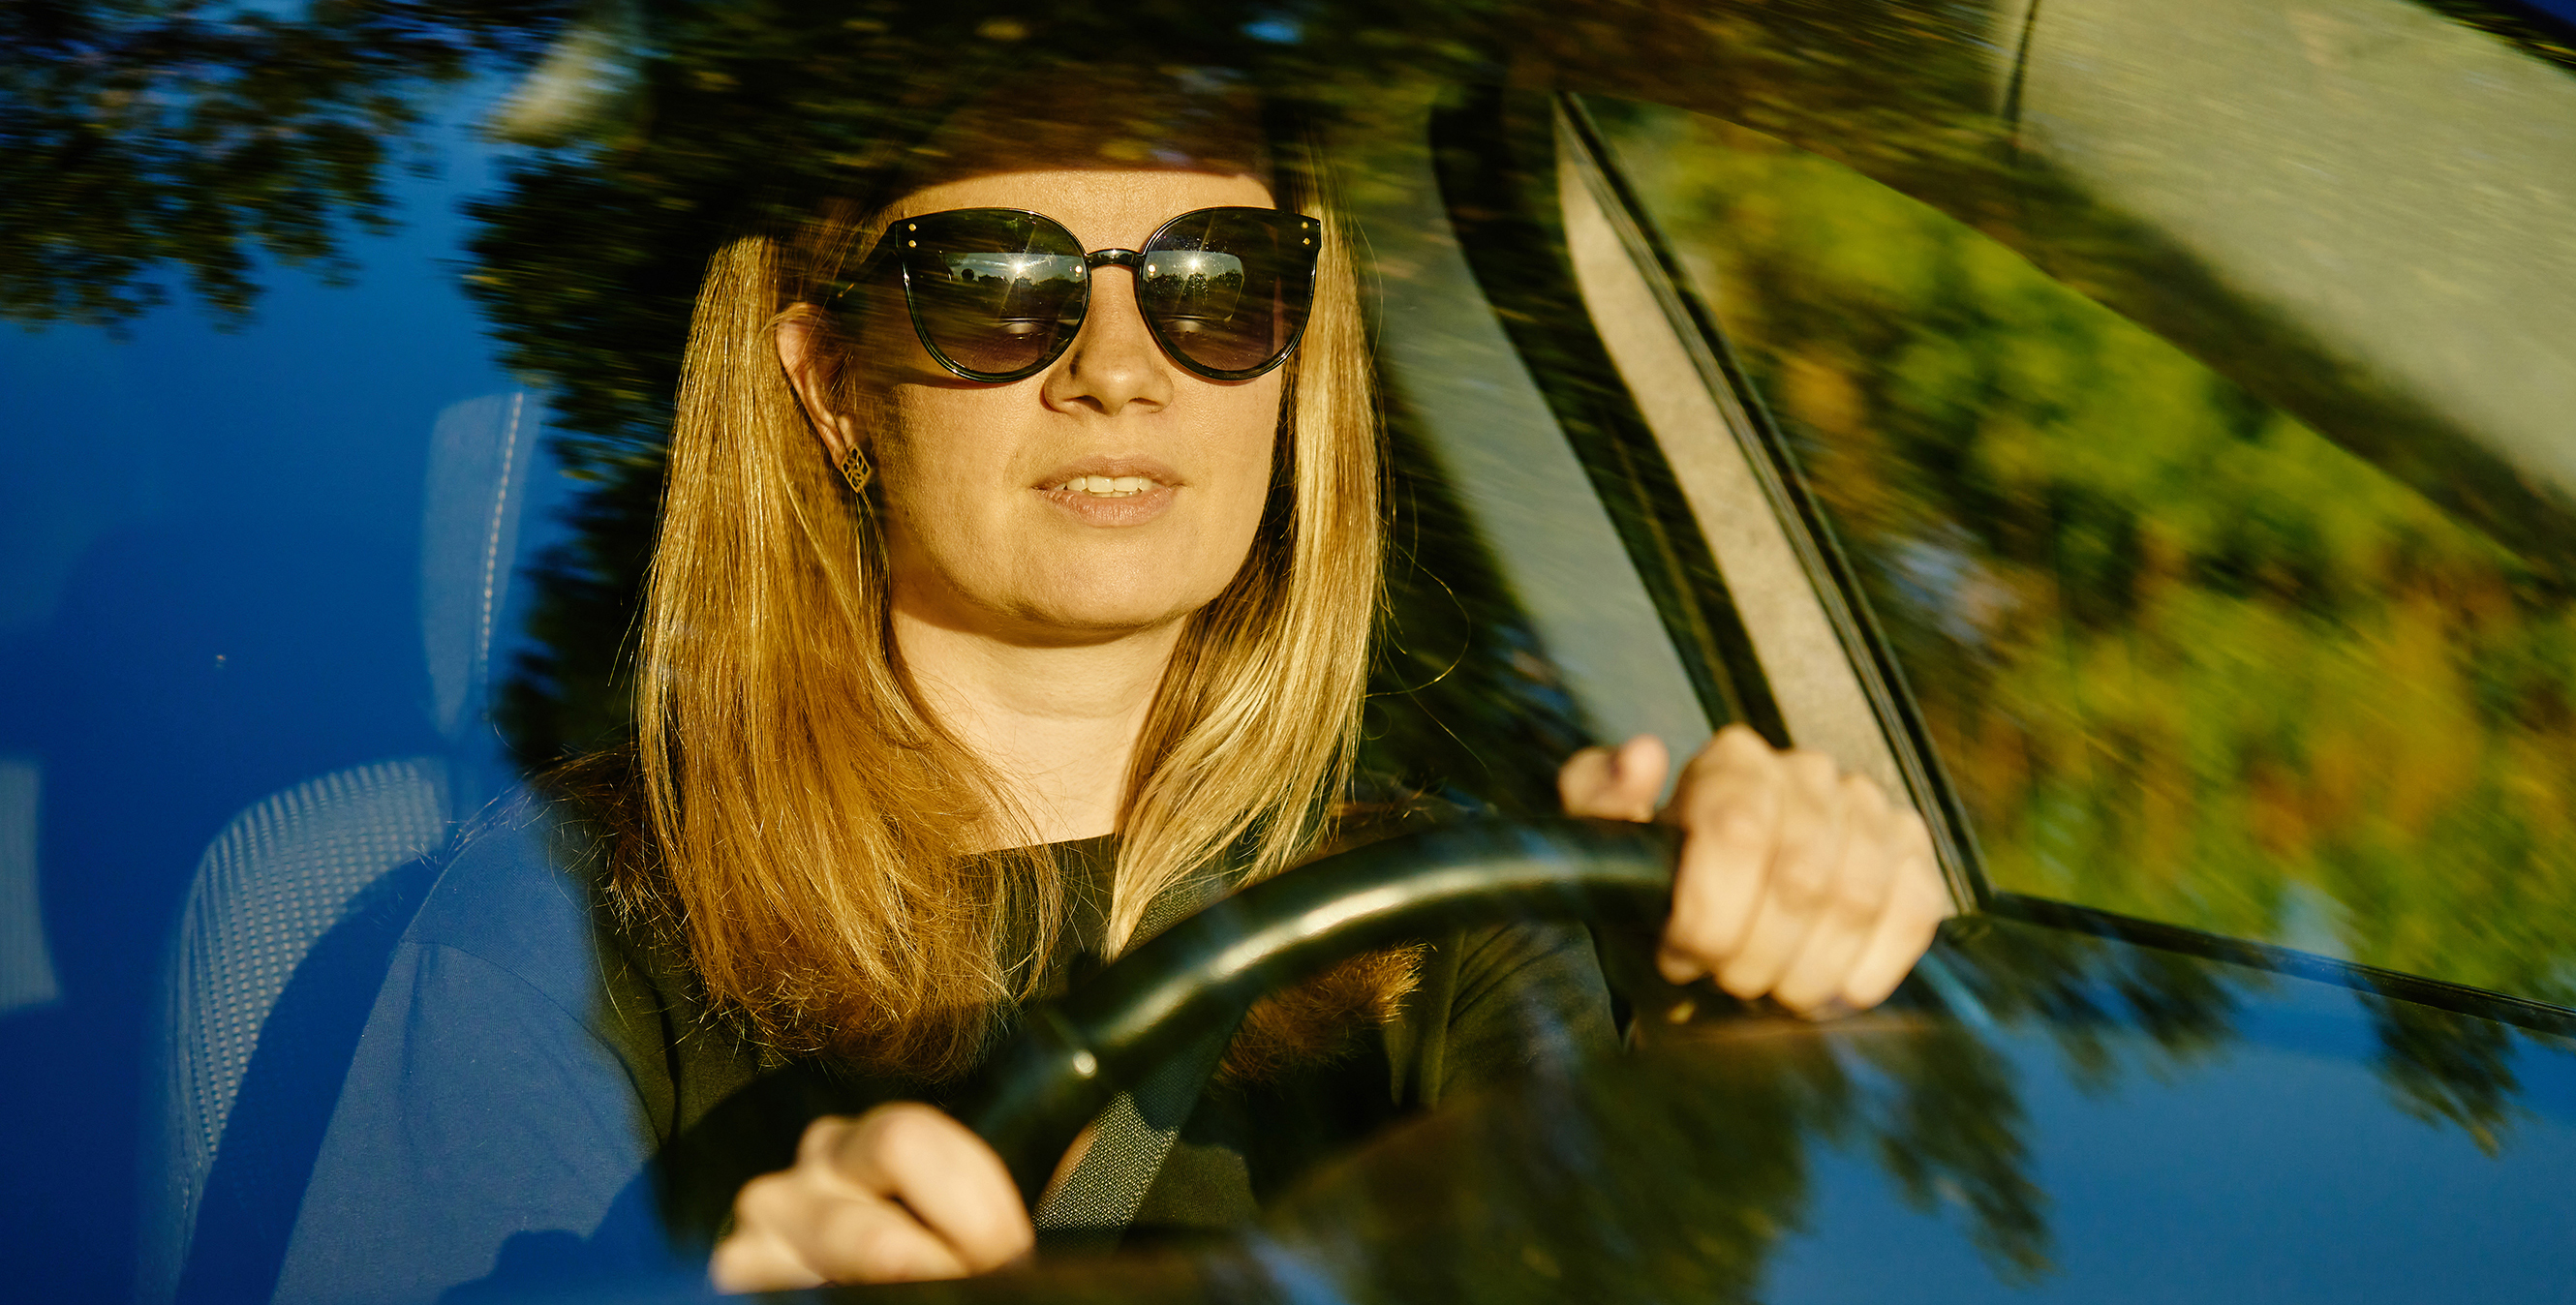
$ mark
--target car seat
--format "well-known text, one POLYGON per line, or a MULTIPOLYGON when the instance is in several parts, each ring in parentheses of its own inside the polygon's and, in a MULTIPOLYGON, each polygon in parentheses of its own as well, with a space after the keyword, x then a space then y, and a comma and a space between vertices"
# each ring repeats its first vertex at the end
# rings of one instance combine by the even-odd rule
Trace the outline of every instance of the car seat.
POLYGON ((517 516, 536 439, 534 405, 520 393, 459 403, 442 414, 433 434, 422 534, 420 616, 433 713, 450 753, 379 761, 326 774, 267 797, 236 815, 208 846, 195 871, 165 963, 159 1025, 150 1052, 137 1298, 150 1305, 181 1299, 267 1300, 329 1117, 392 951, 435 878, 437 861, 462 817, 487 801, 501 768, 484 708, 492 644, 515 563, 517 516))

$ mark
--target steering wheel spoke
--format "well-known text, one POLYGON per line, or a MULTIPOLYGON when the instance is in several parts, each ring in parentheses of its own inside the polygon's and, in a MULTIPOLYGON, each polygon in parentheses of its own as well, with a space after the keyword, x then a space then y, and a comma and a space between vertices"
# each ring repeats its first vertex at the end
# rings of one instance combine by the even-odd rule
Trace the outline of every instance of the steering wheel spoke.
POLYGON ((1314 861, 1222 899, 1135 948, 1056 1001, 1030 1006, 953 1111, 994 1147, 1033 1206, 1067 1146, 1122 1088, 1240 1013, 1262 994, 1301 981, 1352 955, 1457 927, 1530 920, 1660 923, 1668 914, 1679 833, 1663 825, 1553 818, 1539 821, 1472 821, 1406 834, 1314 861))

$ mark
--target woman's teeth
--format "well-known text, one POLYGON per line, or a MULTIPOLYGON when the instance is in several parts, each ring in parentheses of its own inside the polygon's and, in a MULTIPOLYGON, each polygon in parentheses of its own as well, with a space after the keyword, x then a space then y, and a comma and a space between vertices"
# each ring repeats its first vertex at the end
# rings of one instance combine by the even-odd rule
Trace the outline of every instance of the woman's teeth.
POLYGON ((1151 478, 1138 476, 1084 476, 1070 479, 1056 488, 1101 496, 1130 496, 1143 493, 1155 487, 1155 483, 1151 478))

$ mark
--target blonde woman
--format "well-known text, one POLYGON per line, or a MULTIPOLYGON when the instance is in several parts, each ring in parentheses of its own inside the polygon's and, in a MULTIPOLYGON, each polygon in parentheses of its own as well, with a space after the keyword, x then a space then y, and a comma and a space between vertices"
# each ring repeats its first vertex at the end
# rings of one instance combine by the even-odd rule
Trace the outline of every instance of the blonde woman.
MULTIPOLYGON (((736 240, 714 258, 694 319, 639 658, 639 748, 585 769, 467 846, 405 939, 343 1095, 279 1285, 284 1297, 428 1297, 464 1280, 544 1273, 548 1261, 656 1263, 681 1248, 728 1290, 960 1275, 1005 1265, 1032 1249, 1032 1221, 995 1154, 936 1106, 1011 1011, 1210 892, 1291 869, 1331 835, 1348 776, 1380 579, 1379 449, 1348 234, 1297 149, 1273 149, 1247 115, 1128 88, 1116 103, 1028 92, 968 109, 885 201, 828 208, 794 232, 736 240)), ((1608 998, 1583 931, 1522 926, 1456 935, 1350 965, 1248 1019, 1134 1213, 1139 1232, 1232 1225, 1315 1151, 1459 1088, 1611 1040, 1608 998)), ((1881 1001, 1923 952, 1947 903, 1920 820, 1819 755, 1777 753, 1739 727, 1690 760, 1662 814, 1686 834, 1661 968, 1812 1013, 1881 1001)), ((1650 820, 1668 760, 1643 738, 1567 760, 1560 785, 1569 812, 1650 820)))

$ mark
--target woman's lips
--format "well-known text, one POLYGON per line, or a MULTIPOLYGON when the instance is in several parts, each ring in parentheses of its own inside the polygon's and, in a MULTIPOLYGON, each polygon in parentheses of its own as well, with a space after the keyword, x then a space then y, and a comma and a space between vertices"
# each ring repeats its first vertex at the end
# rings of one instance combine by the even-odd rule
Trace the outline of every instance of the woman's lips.
POLYGON ((1135 526, 1156 519, 1171 508, 1179 477, 1166 466, 1144 459, 1118 458, 1089 458, 1057 468, 1043 477, 1035 487, 1041 495, 1086 524, 1100 526, 1135 526))
POLYGON ((1175 489, 1168 484, 1153 483, 1148 487, 1134 492, 1102 494, 1075 488, 1059 488, 1040 491, 1044 497, 1087 524, 1099 526, 1139 525, 1157 518, 1169 510, 1175 497, 1175 489))

